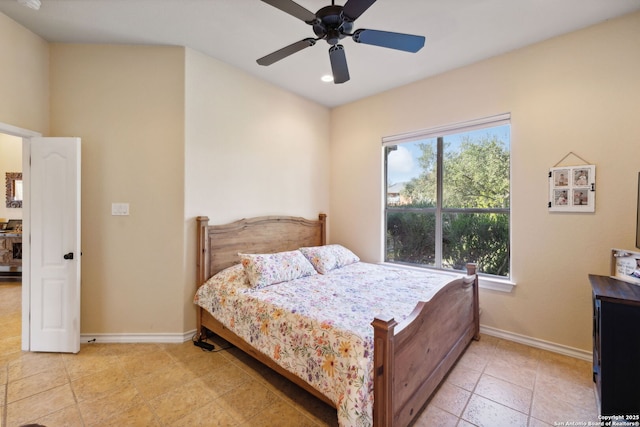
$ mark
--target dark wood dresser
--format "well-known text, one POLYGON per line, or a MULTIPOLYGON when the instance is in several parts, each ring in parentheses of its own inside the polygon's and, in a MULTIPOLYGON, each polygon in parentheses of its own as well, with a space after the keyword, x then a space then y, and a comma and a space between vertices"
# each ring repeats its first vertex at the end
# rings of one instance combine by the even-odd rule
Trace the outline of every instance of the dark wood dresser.
MULTIPOLYGON (((601 415, 640 415, 640 286, 611 278, 607 276, 589 275, 592 290, 593 304, 593 379, 596 385, 601 415)), ((632 419, 638 422, 638 417, 632 419)))

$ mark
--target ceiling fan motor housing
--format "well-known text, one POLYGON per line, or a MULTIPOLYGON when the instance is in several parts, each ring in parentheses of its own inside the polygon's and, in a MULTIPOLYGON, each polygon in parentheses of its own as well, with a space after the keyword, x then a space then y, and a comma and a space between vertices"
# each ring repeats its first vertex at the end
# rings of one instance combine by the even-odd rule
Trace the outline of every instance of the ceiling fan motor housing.
POLYGON ((324 38, 330 45, 334 45, 351 32, 353 26, 353 22, 344 19, 344 15, 342 13, 343 6, 335 5, 330 5, 322 8, 316 12, 316 20, 313 24, 314 33, 320 38, 324 38))

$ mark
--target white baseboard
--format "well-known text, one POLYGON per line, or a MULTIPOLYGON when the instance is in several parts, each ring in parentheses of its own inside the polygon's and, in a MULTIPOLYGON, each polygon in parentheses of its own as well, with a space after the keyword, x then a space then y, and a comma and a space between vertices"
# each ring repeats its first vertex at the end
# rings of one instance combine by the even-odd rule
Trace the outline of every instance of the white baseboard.
POLYGON ((542 340, 506 331, 491 327, 480 325, 480 333, 512 341, 530 346, 583 360, 589 361, 593 360, 592 352, 587 351, 542 340))
MULTIPOLYGON (((138 334, 134 333, 130 334, 81 334, 81 343, 95 342, 98 343, 182 343, 191 340, 196 332, 196 329, 182 333, 138 334)), ((545 350, 588 361, 592 361, 592 354, 591 352, 546 341, 510 332, 487 326, 480 326, 480 332, 484 334, 545 350)))
POLYGON ((91 342, 100 343, 183 343, 187 341, 190 341, 196 332, 196 329, 182 333, 169 333, 147 334, 130 333, 116 334, 81 334, 80 339, 80 343, 87 343, 91 342))

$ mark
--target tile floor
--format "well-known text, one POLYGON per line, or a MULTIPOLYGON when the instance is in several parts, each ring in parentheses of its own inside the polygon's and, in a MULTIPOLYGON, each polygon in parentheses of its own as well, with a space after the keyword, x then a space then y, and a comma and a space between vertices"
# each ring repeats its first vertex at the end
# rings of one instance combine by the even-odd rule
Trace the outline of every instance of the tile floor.
MULTIPOLYGON (((48 426, 267 426, 337 426, 336 411, 234 348, 212 353, 203 351, 188 342, 183 344, 83 344, 79 355, 20 352, 20 283, 0 283, 0 417, 2 427, 12 427, 34 422, 48 426)), ((484 335, 480 341, 472 343, 415 422, 415 426, 489 426, 521 426, 540 427, 568 421, 589 423, 598 419, 590 363, 484 335)))

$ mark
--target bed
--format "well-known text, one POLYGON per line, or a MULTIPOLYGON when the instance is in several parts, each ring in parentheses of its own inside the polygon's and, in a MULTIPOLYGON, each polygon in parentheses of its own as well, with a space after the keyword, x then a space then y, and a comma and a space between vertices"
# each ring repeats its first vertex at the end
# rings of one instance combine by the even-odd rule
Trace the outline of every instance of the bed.
MULTIPOLYGON (((217 310, 216 317, 198 305, 197 328, 202 337, 209 331, 221 337, 338 410, 339 425, 406 426, 413 420, 472 339, 479 339, 478 282, 474 264, 468 264, 466 274, 444 276, 447 281, 425 301, 420 300, 403 318, 386 314, 371 316, 370 338, 363 345, 371 344, 371 356, 365 348, 366 362, 358 362, 369 372, 364 377, 370 384, 360 384, 370 396, 370 408, 356 409, 371 412, 369 416, 364 415, 357 420, 347 416, 353 416, 353 407, 345 409, 345 403, 332 394, 330 388, 323 388, 289 367, 285 368, 271 350, 256 348, 252 337, 240 337, 217 310)), ((210 225, 207 217, 198 217, 197 290, 213 276, 223 271, 229 271, 239 264, 239 253, 266 254, 294 251, 302 247, 318 247, 326 244, 326 215, 320 214, 318 220, 310 220, 298 217, 268 216, 241 220, 225 225, 210 225)), ((353 268, 354 272, 345 267, 341 274, 363 274, 358 263, 353 268)), ((336 375, 335 381, 340 384, 348 381, 336 375)), ((327 280, 319 275, 308 280, 327 280)), ((351 378, 350 383, 355 374, 347 373, 351 378)))

